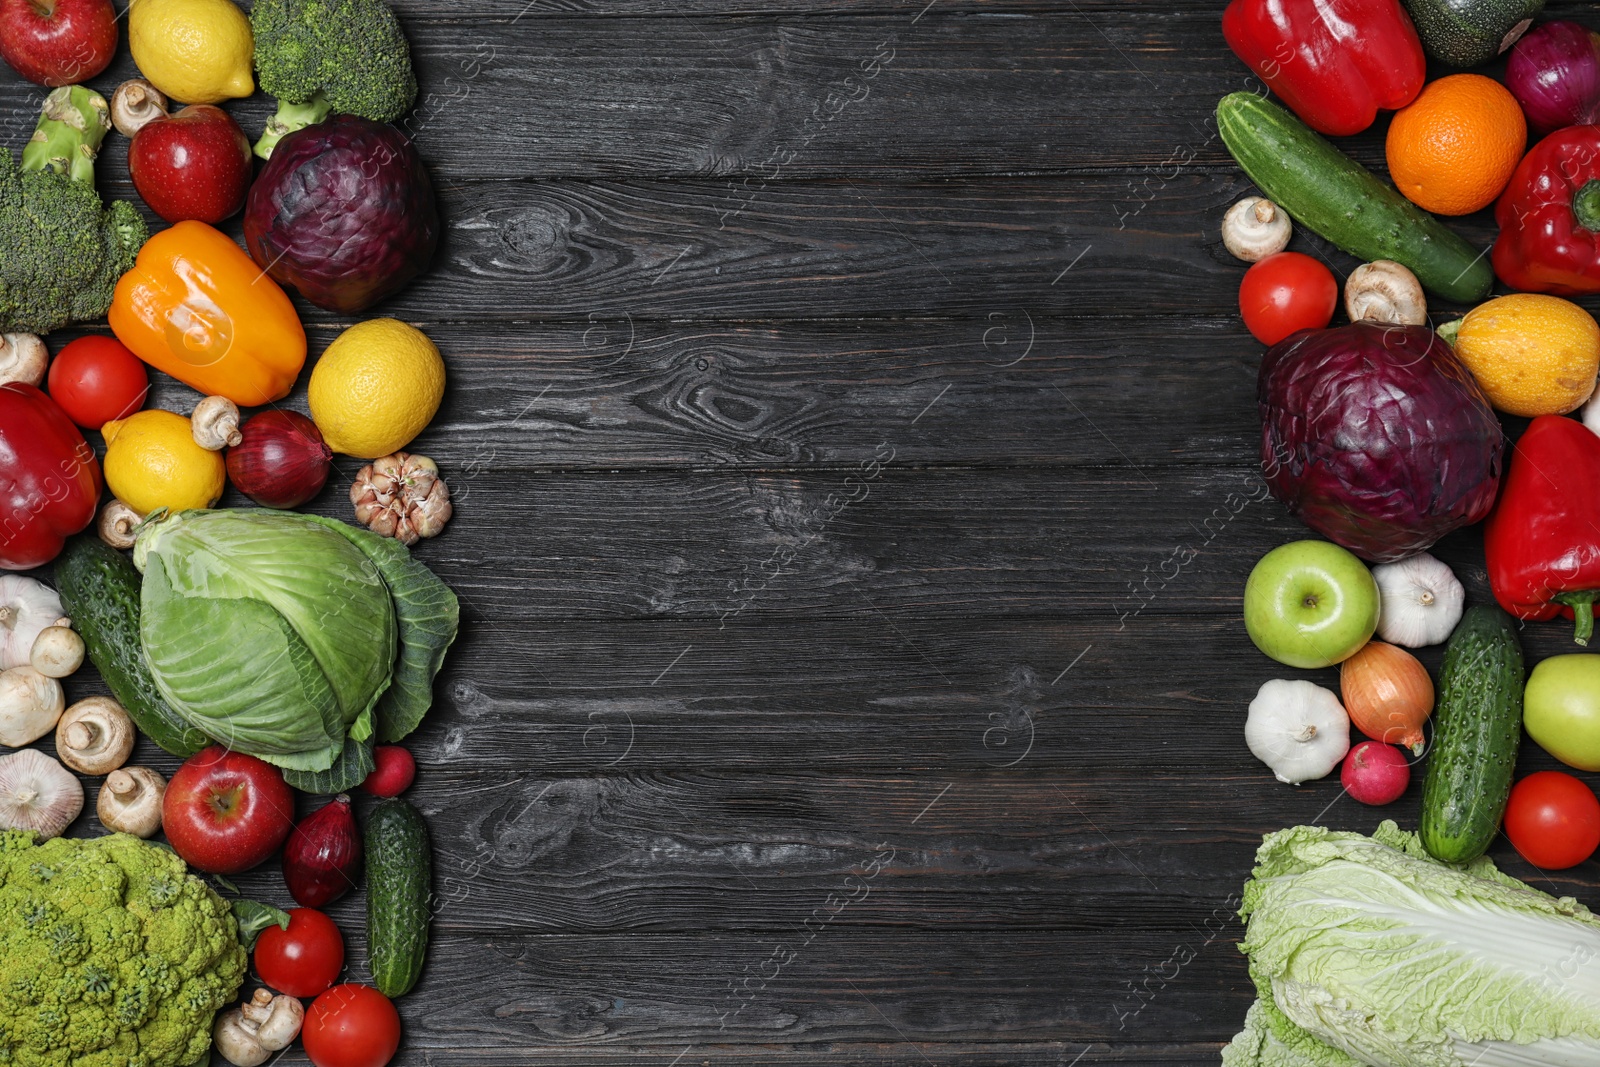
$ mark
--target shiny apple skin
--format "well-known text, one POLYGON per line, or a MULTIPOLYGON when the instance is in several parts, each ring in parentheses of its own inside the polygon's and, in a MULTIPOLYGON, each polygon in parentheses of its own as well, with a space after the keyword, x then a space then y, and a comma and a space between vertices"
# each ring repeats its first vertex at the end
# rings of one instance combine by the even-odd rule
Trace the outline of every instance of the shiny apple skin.
POLYGON ((253 157, 249 140, 230 114, 213 105, 190 105, 164 118, 155 119, 138 130, 129 148, 128 163, 134 185, 148 206, 168 223, 193 220, 215 225, 242 210, 253 175, 253 157))
POLYGON ((163 829, 175 852, 192 866, 208 873, 235 875, 267 861, 282 845, 294 825, 294 795, 279 769, 256 757, 213 745, 190 757, 173 775, 163 798, 163 829))
POLYGON ((77 84, 89 80, 104 71, 114 57, 118 42, 117 15, 110 0, 0 0, 0 57, 25 79, 49 87, 77 84))

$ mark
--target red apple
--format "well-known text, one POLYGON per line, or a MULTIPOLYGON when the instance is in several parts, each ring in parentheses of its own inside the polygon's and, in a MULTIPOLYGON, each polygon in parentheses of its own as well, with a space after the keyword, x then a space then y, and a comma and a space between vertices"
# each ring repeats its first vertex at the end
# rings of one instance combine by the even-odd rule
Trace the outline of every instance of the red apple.
POLYGON ((196 220, 215 225, 242 209, 252 177, 253 163, 251 144, 235 120, 222 109, 212 105, 191 105, 163 118, 156 118, 137 130, 129 149, 128 164, 134 186, 152 210, 168 222, 196 220))
POLYGON ((190 757, 171 778, 162 805, 164 831, 174 850, 190 865, 207 872, 226 875, 239 873, 261 864, 280 848, 295 823, 293 793, 278 769, 259 758, 213 745, 190 757))
POLYGON ((105 70, 115 54, 118 40, 117 15, 110 0, 0 0, 0 56, 25 79, 53 88, 85 82, 105 70))

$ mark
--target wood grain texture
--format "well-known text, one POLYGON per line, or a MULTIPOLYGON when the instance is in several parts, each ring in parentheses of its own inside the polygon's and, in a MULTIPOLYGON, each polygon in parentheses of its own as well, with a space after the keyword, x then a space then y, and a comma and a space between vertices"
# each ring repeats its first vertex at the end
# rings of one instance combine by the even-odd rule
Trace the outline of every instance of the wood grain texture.
MULTIPOLYGON (((413 445, 439 462, 459 505, 448 531, 416 552, 462 595, 464 626, 412 748, 437 855, 434 944, 421 988, 400 1002, 407 1036, 396 1065, 457 1065, 1174 1065, 1213 1063, 1252 998, 1233 911, 1261 834, 1301 821, 1369 832, 1383 816, 1414 826, 1421 782, 1382 812, 1355 805, 1331 779, 1292 789, 1273 780, 1241 740, 1248 700, 1268 677, 1302 677, 1337 690, 1337 671, 1288 671, 1260 656, 1240 625, 1240 592, 1256 558, 1308 533, 1265 494, 1256 470, 1255 345, 1236 320, 1240 266, 1219 244, 1221 212, 1248 189, 1209 123, 1219 96, 1251 85, 1216 26, 1221 5, 1181 8, 1152 0, 507 0, 478 5, 397 0, 415 44, 422 99, 408 125, 436 180, 447 232, 431 271, 374 311, 421 324, 445 352, 450 384, 437 420, 413 445)), ((22 144, 42 92, 0 76, 0 144, 22 144)), ((1479 603, 1487 598, 1478 533, 1465 530, 1437 546, 1479 603)), ((1594 867, 1541 877, 1498 841, 1490 853, 1512 873, 1593 903, 1594 867)), ((347 933, 351 980, 365 978, 363 900, 355 893, 328 909, 347 933)), ((353 461, 343 457, 312 510, 348 520, 353 461)), ((98 164, 104 193, 136 200, 116 135, 98 164)), ((350 322, 299 302, 315 356, 350 322)), ((270 864, 238 879, 245 894, 288 905, 280 873, 270 864)), ((1381 173, 1386 121, 1340 146, 1381 173)), ((1525 631, 1530 660, 1570 649, 1560 626, 1525 631)), ((1551 0, 1547 12, 1600 26, 1600 3, 1551 0)), ((158 379, 151 402, 187 412, 196 394, 158 379)), ((228 106, 253 135, 273 106, 260 97, 228 106)), ((1346 272, 1355 262, 1303 232, 1294 243, 1346 272)), ((1484 214, 1451 223, 1481 248, 1494 236, 1484 214)), ((141 742, 134 759, 170 773, 178 762, 141 742)), ((134 70, 126 54, 94 84, 107 91, 134 70)), ((70 698, 105 690, 89 670, 68 684, 70 698)), ((1523 769, 1555 766, 1527 743, 1523 769)), ((303 381, 284 406, 306 410, 303 381)))

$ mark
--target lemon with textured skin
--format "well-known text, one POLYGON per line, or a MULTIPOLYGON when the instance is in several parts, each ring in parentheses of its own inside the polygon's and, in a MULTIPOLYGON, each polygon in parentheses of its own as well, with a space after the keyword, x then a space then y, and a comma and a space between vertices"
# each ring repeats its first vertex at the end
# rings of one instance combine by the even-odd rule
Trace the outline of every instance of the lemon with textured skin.
POLYGON ((1467 366, 1494 408, 1509 414, 1527 417, 1570 412, 1584 403, 1593 393, 1600 364, 1600 327, 1589 313, 1571 301, 1550 295, 1519 293, 1495 298, 1475 308, 1461 320, 1453 338, 1456 355, 1467 366))
POLYGON ((101 429, 107 445, 103 469, 108 488, 119 499, 143 516, 163 506, 174 511, 212 507, 221 496, 226 482, 225 464, 221 452, 208 451, 195 442, 189 419, 169 411, 153 409, 136 412, 125 419, 108 421, 101 429))
POLYGON ((216 104, 228 99, 249 97, 255 90, 252 76, 253 36, 247 15, 231 0, 131 0, 128 16, 128 33, 130 52, 143 76, 170 99, 187 104, 216 104))
POLYGON ((362 459, 376 459, 402 449, 430 423, 442 401, 446 369, 437 347, 423 332, 393 318, 364 321, 346 330, 327 348, 313 369, 307 390, 311 416, 331 450, 362 459))

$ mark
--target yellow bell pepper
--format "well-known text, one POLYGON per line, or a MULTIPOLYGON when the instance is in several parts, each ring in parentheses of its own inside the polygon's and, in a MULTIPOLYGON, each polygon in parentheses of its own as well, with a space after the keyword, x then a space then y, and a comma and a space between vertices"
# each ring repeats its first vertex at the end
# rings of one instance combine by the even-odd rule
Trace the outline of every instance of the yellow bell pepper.
POLYGON ((206 395, 224 396, 241 407, 260 406, 287 396, 303 366, 307 351, 305 332, 292 303, 280 287, 230 238, 205 223, 185 220, 151 237, 138 255, 135 265, 117 284, 108 320, 117 338, 140 359, 206 395))

